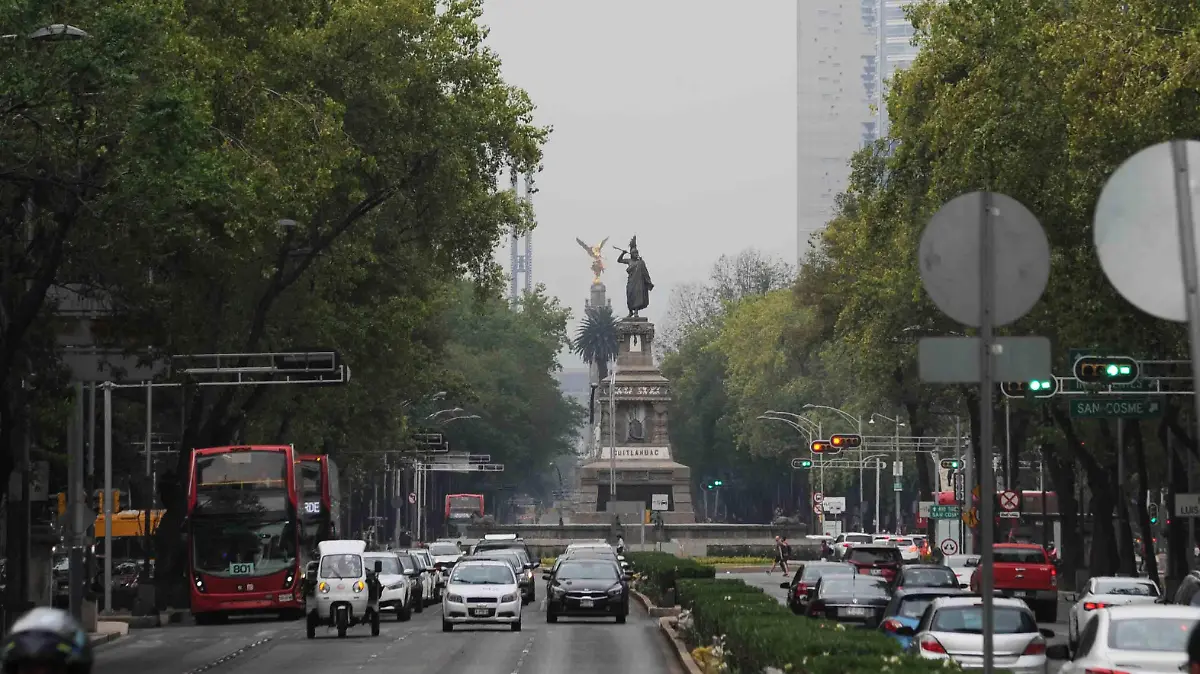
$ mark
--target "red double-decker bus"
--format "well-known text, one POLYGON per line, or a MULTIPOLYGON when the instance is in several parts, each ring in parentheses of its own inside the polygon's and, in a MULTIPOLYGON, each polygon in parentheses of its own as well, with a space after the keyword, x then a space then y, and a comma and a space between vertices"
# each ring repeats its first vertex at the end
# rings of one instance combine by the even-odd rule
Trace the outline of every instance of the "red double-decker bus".
POLYGON ((307 556, 302 543, 302 521, 294 449, 290 446, 234 446, 195 449, 190 472, 187 529, 191 591, 191 610, 198 622, 211 623, 237 613, 279 612, 289 617, 303 612, 304 598, 299 588, 307 556))
POLYGON ((446 520, 450 523, 467 521, 474 517, 482 517, 484 513, 484 498, 482 494, 450 494, 445 497, 445 512, 446 520))
POLYGON ((301 517, 304 524, 304 543, 311 550, 315 550, 319 543, 326 540, 336 540, 341 536, 339 475, 336 465, 327 455, 299 455, 298 469, 302 507, 301 517))

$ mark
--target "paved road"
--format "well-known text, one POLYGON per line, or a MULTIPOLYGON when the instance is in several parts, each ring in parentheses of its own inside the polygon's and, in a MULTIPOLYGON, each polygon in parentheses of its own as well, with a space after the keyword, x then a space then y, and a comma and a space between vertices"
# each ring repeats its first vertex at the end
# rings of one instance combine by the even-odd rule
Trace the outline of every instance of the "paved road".
POLYGON ((318 631, 317 640, 306 640, 303 623, 244 619, 221 626, 178 626, 131 631, 129 635, 97 649, 96 674, 260 674, 265 671, 292 674, 326 674, 333 672, 356 674, 540 674, 544 672, 569 672, 573 674, 624 672, 681 674, 668 650, 656 623, 637 607, 626 625, 618 625, 609 620, 564 620, 547 625, 540 603, 526 606, 522 632, 512 633, 507 627, 457 628, 451 633, 441 633, 440 609, 434 605, 408 622, 397 622, 387 615, 379 638, 369 636, 369 627, 352 628, 347 638, 338 640, 333 632, 318 631))
MULTIPOLYGON (((767 593, 776 598, 782 603, 786 603, 786 591, 778 586, 791 577, 780 573, 769 574, 761 572, 754 573, 733 573, 719 574, 719 577, 739 578, 750 584, 763 588, 767 593)), ((1048 644, 1066 643, 1068 626, 1066 621, 1069 609, 1071 605, 1064 602, 1060 602, 1058 613, 1059 622, 1039 624, 1041 628, 1049 629, 1055 632, 1055 638, 1048 640, 1048 644)), ((1055 674, 1061 667, 1062 663, 1051 661, 1047 674, 1055 674)))

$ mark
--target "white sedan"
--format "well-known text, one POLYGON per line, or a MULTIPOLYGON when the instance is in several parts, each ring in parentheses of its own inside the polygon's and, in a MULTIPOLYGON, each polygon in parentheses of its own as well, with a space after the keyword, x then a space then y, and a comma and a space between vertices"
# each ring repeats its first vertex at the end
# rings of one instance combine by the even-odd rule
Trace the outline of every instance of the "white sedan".
POLYGON ((1158 584, 1147 578, 1108 576, 1090 578, 1075 604, 1070 610, 1068 620, 1068 644, 1072 652, 1076 650, 1082 630, 1098 609, 1114 606, 1154 603, 1161 594, 1158 584))
POLYGON ((1059 670, 1061 674, 1085 674, 1091 672, 1177 672, 1187 671, 1187 648, 1189 637, 1200 617, 1200 608, 1175 605, 1133 604, 1095 610, 1095 614, 1083 627, 1077 650, 1072 656, 1066 645, 1051 646, 1047 654, 1053 660, 1070 660, 1059 670))
POLYGON ((442 611, 442 631, 451 632, 455 624, 507 624, 513 632, 522 630, 522 600, 517 578, 510 564, 503 561, 466 559, 455 565, 448 580, 443 598, 442 611))

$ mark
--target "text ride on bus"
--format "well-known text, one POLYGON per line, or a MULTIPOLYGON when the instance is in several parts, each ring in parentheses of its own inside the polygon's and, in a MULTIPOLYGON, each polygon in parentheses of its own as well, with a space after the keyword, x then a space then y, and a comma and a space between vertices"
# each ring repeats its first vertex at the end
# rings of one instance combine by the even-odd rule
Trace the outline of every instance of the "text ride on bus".
POLYGON ((328 540, 338 540, 341 533, 339 477, 336 465, 327 455, 299 455, 298 460, 298 474, 300 482, 305 545, 311 550, 316 550, 319 543, 328 540))
POLYGON ((278 612, 289 617, 301 614, 305 606, 299 583, 307 556, 302 549, 299 492, 294 452, 291 446, 242 446, 195 449, 191 468, 187 527, 191 589, 191 609, 198 622, 212 623, 234 613, 278 612))

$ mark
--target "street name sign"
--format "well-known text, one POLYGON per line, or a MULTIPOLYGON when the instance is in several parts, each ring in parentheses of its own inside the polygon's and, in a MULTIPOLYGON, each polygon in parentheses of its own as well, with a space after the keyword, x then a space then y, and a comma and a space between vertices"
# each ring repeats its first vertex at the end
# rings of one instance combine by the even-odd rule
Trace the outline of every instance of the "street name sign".
POLYGON ((1174 508, 1174 516, 1181 517, 1195 518, 1200 517, 1200 493, 1178 493, 1175 495, 1174 508))
POLYGON ((1137 397, 1119 396, 1071 398, 1070 405, 1070 417, 1075 418, 1120 418, 1145 419, 1161 416, 1163 412, 1163 406, 1160 400, 1147 396, 1137 397))
POLYGON ((932 505, 929 510, 929 518, 934 519, 956 519, 962 517, 962 510, 961 506, 955 505, 932 505))

